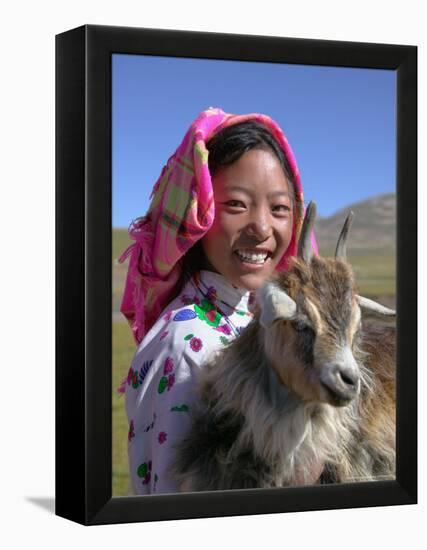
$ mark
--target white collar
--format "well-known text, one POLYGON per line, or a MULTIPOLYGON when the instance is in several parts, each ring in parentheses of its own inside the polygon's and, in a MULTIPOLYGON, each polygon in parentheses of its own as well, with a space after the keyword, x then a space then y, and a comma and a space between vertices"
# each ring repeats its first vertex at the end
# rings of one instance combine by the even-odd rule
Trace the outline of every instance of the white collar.
POLYGON ((244 288, 237 287, 232 284, 222 275, 218 273, 206 270, 199 271, 201 283, 198 288, 205 297, 211 297, 213 302, 218 302, 220 309, 223 304, 237 310, 248 311, 249 300, 251 292, 244 288), (214 295, 215 290, 216 292, 216 299, 213 299, 214 295))

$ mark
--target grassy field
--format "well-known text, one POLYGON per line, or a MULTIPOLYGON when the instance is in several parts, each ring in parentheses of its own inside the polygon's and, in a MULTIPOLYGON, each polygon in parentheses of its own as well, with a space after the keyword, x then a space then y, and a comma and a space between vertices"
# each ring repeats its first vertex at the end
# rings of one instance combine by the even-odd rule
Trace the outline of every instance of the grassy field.
POLYGON ((112 445, 112 456, 113 474, 112 485, 113 495, 118 496, 122 496, 128 494, 130 486, 129 482, 127 456, 127 442, 128 424, 125 412, 124 401, 124 396, 116 391, 124 377, 127 375, 135 349, 135 345, 127 324, 122 322, 113 322, 112 338, 113 386, 112 408, 113 422, 112 445))
MULTIPOLYGON (((384 297, 388 303, 395 296, 396 290, 396 260, 395 251, 391 249, 367 251, 349 249, 348 260, 352 265, 360 294, 373 298, 380 299, 384 297)), ((333 256, 334 250, 326 250, 321 253, 325 256, 333 256)))
MULTIPOLYGON (((113 418, 113 454, 112 458, 113 474, 113 496, 123 496, 129 494, 130 487, 127 458, 127 439, 128 427, 124 405, 124 397, 115 391, 121 381, 127 374, 134 353, 136 348, 128 325, 119 314, 119 306, 127 269, 127 263, 118 265, 116 259, 130 243, 126 230, 113 230, 113 259, 112 263, 113 277, 113 340, 112 344, 113 394, 112 398, 113 418)), ((360 294, 373 298, 393 308, 395 301, 395 256, 393 250, 381 250, 373 252, 354 251, 349 250, 349 260, 352 264, 355 272, 360 294)), ((323 255, 332 255, 334 251, 322 250, 323 255)))

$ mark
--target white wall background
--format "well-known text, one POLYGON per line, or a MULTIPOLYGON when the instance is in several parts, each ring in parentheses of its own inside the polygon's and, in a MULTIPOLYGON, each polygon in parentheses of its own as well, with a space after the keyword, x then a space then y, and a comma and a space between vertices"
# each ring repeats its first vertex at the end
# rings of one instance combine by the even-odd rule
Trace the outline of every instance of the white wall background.
MULTIPOLYGON (((40 0, 32 3, 28 0, 2 3, 0 113, 1 159, 0 164, 1 199, 0 206, 2 275, 0 304, 3 312, 0 349, 2 442, 1 449, 1 519, 0 540, 3 548, 72 548, 94 544, 101 548, 145 547, 154 545, 158 548, 257 548, 261 546, 335 548, 419 548, 418 539, 425 538, 426 476, 420 469, 420 504, 416 506, 166 522, 84 528, 55 516, 45 507, 54 494, 54 35, 85 23, 358 41, 419 45, 419 152, 426 152, 426 41, 422 2, 415 0, 316 1, 280 2, 272 0, 248 1, 183 2, 169 1, 145 2, 100 0, 67 2, 40 0)), ((420 441, 420 466, 426 465, 425 438, 426 429, 425 382, 426 346, 421 336, 419 349, 420 441)), ((420 191, 419 212, 426 205, 425 180, 425 156, 420 155, 419 170, 420 191)), ((426 278, 422 238, 426 233, 426 221, 420 218, 420 281, 426 278)), ((419 329, 422 336, 427 316, 420 312, 419 329)), ((420 306, 426 305, 426 292, 420 288, 420 306)))

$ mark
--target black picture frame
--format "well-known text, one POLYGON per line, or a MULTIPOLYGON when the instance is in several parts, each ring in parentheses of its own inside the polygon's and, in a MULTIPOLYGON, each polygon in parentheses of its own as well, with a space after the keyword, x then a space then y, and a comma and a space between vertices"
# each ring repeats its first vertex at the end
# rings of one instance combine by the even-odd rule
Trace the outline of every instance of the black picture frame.
POLYGON ((408 46, 194 32, 86 25, 57 35, 56 40, 56 514, 85 525, 175 519, 407 504, 417 503, 417 47, 408 46), (397 360, 397 461, 396 480, 324 486, 124 497, 112 497, 111 368, 111 243, 111 57, 115 53, 298 64, 391 69, 397 71, 397 320, 398 337, 397 360))

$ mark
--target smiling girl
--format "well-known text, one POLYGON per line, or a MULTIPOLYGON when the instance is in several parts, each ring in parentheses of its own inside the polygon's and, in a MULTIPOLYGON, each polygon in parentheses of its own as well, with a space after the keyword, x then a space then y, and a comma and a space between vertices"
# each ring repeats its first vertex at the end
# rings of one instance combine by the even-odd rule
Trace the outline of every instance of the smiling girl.
POLYGON ((296 163, 288 143, 279 127, 271 118, 261 114, 229 115, 218 109, 209 108, 194 121, 177 150, 164 168, 153 190, 151 206, 146 216, 135 221, 129 232, 135 243, 122 255, 121 262, 130 254, 128 275, 121 310, 130 322, 138 346, 127 378, 121 388, 126 395, 126 409, 129 422, 128 450, 131 481, 135 494, 172 493, 179 490, 169 469, 174 460, 174 448, 189 432, 192 408, 197 404, 196 384, 197 372, 210 357, 237 336, 253 317, 253 294, 274 271, 286 269, 288 257, 296 254, 298 236, 303 216, 303 195, 296 163))

